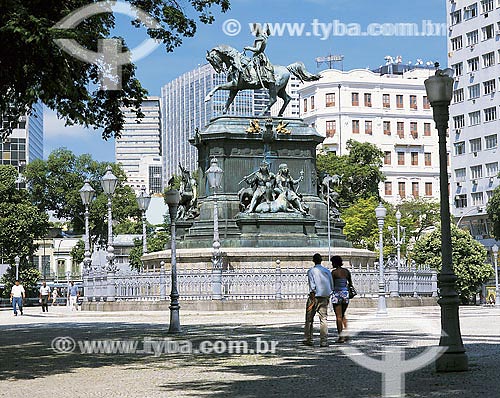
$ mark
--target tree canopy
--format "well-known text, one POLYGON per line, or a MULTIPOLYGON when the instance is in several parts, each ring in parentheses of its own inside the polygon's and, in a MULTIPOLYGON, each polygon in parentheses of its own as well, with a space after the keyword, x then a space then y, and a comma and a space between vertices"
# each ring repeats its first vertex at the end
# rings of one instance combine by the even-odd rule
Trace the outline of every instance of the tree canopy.
POLYGON ((487 211, 488 215, 493 224, 493 234, 497 240, 500 240, 500 186, 493 191, 493 196, 488 200, 487 211))
MULTIPOLYGON (((100 71, 96 65, 80 61, 64 51, 53 40, 57 38, 74 39, 82 46, 92 51, 97 51, 99 39, 109 38, 111 30, 115 27, 114 14, 104 13, 86 19, 73 29, 62 30, 53 28, 55 24, 74 11, 98 0, 39 1, 35 0, 4 0, 1 7, 0 20, 0 41, 2 45, 0 56, 0 123, 0 135, 7 136, 17 125, 19 118, 40 100, 65 119, 68 125, 79 124, 88 127, 103 128, 102 136, 106 139, 113 136, 119 136, 124 120, 120 107, 125 106, 136 110, 139 118, 142 114, 139 110, 142 99, 147 93, 135 76, 135 66, 131 64, 122 66, 121 90, 99 90, 100 71)), ((229 0, 127 0, 130 4, 155 17, 161 26, 156 29, 146 29, 149 36, 160 41, 168 53, 181 45, 183 38, 195 36, 198 21, 207 24, 214 22, 213 8, 217 8, 224 12, 230 8, 229 0)), ((142 25, 137 19, 130 23, 137 28, 142 25)))

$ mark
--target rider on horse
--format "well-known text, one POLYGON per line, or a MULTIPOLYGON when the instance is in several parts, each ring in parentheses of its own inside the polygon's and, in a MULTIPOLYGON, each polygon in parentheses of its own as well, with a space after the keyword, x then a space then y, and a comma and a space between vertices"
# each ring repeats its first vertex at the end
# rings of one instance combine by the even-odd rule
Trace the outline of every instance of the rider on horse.
POLYGON ((262 88, 265 88, 264 82, 267 82, 271 85, 275 85, 275 79, 273 66, 270 62, 265 52, 267 44, 267 40, 270 33, 269 27, 268 26, 266 32, 257 25, 255 25, 256 38, 254 42, 254 47, 246 46, 244 50, 253 51, 253 63, 255 67, 262 88))

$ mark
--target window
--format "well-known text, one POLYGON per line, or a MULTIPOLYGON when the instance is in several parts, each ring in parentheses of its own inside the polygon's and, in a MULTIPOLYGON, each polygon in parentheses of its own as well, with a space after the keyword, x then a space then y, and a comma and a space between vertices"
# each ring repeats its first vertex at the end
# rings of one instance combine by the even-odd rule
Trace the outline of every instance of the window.
POLYGON ((423 108, 426 109, 430 109, 430 103, 427 96, 423 96, 423 108))
POLYGON ((425 182, 425 195, 428 196, 432 196, 432 184, 433 186, 432 182, 425 182))
POLYGON ((403 95, 396 95, 396 104, 397 108, 403 108, 403 95))
POLYGON ((482 9, 482 13, 487 13, 493 11, 494 7, 494 0, 482 0, 481 3, 482 9))
POLYGON ((457 37, 451 39, 452 49, 454 51, 461 49, 463 46, 462 40, 462 36, 461 35, 457 37))
POLYGON ((479 57, 475 57, 473 58, 472 58, 467 61, 468 65, 468 72, 473 72, 478 70, 479 68, 479 57))
POLYGON ((475 84, 473 85, 468 87, 469 95, 469 99, 474 99, 479 97, 480 95, 480 86, 479 84, 475 84))
POLYGON ((466 194, 462 194, 460 195, 456 195, 455 198, 455 204, 456 208, 463 208, 467 207, 467 196, 466 194))
POLYGON ((352 106, 359 106, 359 93, 352 93, 352 106))
POLYGON ((493 51, 486 54, 482 55, 483 63, 483 67, 485 68, 493 66, 495 63, 495 54, 493 51))
POLYGON ((372 135, 372 121, 365 121, 365 134, 372 135))
POLYGON ((405 186, 406 185, 405 182, 398 182, 398 193, 401 198, 402 198, 406 197, 405 186))
POLYGON ((490 39, 494 37, 494 25, 492 24, 489 25, 482 28, 482 41, 490 39))
POLYGON ((327 93, 325 97, 326 107, 331 107, 335 106, 335 93, 327 93))
POLYGON ((424 162, 425 166, 431 166, 432 164, 432 157, 431 153, 427 152, 425 152, 424 155, 424 162))
POLYGON ((305 114, 308 110, 307 103, 307 98, 303 99, 303 110, 305 114))
POLYGON ((487 163, 486 166, 486 176, 489 177, 496 177, 498 174, 498 162, 495 162, 491 163, 487 163))
POLYGON ((455 169, 455 178, 457 182, 464 182, 466 178, 466 168, 455 169))
POLYGON ((458 11, 455 11, 450 14, 451 18, 451 25, 455 25, 461 22, 462 20, 462 15, 461 10, 456 10, 458 11))
POLYGON ((315 109, 315 97, 313 96, 310 97, 311 111, 315 109))
POLYGON ((485 118, 485 122, 487 122, 492 121, 497 119, 497 112, 496 107, 492 107, 490 108, 484 109, 485 118))
POLYGON ((397 122, 397 134, 399 138, 404 138, 404 122, 397 122))
POLYGON ((414 166, 418 166, 418 152, 411 152, 411 165, 414 166))
POLYGON ((391 152, 389 151, 385 151, 384 154, 384 164, 387 165, 391 165, 391 152))
POLYGON ((471 166, 471 178, 474 179, 482 178, 483 174, 483 170, 482 165, 479 165, 475 166, 471 166))
POLYGON ((497 134, 493 134, 495 135, 490 135, 485 137, 486 147, 486 149, 490 149, 498 147, 497 146, 497 134))
POLYGON ((410 108, 413 109, 417 109, 417 96, 415 95, 410 95, 410 108))
POLYGON ((463 73, 463 62, 459 62, 461 63, 454 64, 453 63, 452 68, 454 71, 454 76, 461 76, 463 73))
POLYGON ((461 141, 463 142, 458 142, 454 144, 455 151, 455 155, 460 155, 465 154, 465 141, 461 141))
POLYGON ((483 83, 484 93, 486 95, 490 94, 496 91, 496 83, 495 79, 490 80, 486 81, 483 83))
POLYGON ((367 107, 371 107, 372 105, 372 103, 371 98, 372 98, 370 93, 365 93, 364 96, 364 105, 367 107))
POLYGON ((359 134, 359 120, 353 120, 352 123, 352 133, 355 134, 359 134))
POLYGON ((426 123, 428 122, 424 123, 424 136, 431 136, 431 123, 426 123))
POLYGON ((453 99, 454 103, 464 102, 464 92, 463 88, 459 88, 461 89, 454 90, 453 95, 453 99))
POLYGON ((456 129, 460 129, 464 127, 465 127, 465 119, 464 115, 460 115, 453 117, 454 124, 454 128, 456 129))
POLYGON ((405 163, 405 153, 403 152, 397 152, 398 160, 398 165, 404 165, 405 163))
POLYGON ((469 113, 469 122, 470 126, 472 126, 477 125, 481 123, 481 115, 480 111, 477 111, 469 113))
POLYGON ((479 33, 477 29, 476 30, 466 33, 467 46, 472 46, 478 43, 479 41, 479 33))
POLYGON ((488 201, 491 200, 492 196, 493 198, 494 191, 486 191, 487 199, 488 201))
POLYGON ((390 95, 388 94, 383 94, 383 107, 386 108, 390 108, 390 95))
POLYGON ((470 145, 470 148, 471 152, 479 152, 482 150, 481 145, 481 138, 475 138, 477 139, 472 139, 469 141, 470 145))
POLYGON ((419 183, 417 182, 412 182, 412 195, 414 198, 418 198, 419 196, 419 183))
POLYGON ((326 121, 326 136, 327 138, 332 137, 335 135, 336 131, 336 120, 328 120, 330 121, 326 121))
POLYGON ((383 125, 384 135, 391 135, 391 122, 389 121, 383 121, 383 125))
POLYGON ((477 3, 475 3, 466 7, 465 6, 464 12, 463 19, 466 20, 476 17, 478 12, 477 3))
POLYGON ((417 122, 410 122, 410 133, 413 138, 418 138, 418 126, 417 122))
POLYGON ((384 186, 385 188, 385 195, 387 196, 391 196, 392 194, 392 182, 385 182, 384 186))
POLYGON ((471 194, 472 201, 472 205, 475 206, 484 204, 484 197, 483 192, 476 192, 471 194))

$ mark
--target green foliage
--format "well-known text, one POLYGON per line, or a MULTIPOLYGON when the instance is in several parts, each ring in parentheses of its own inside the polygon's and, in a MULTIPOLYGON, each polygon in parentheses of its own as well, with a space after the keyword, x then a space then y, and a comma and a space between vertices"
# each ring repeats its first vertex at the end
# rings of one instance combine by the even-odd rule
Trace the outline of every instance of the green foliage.
POLYGON ((30 203, 29 196, 25 190, 17 190, 15 180, 17 177, 17 170, 12 166, 0 166, 0 244, 2 255, 2 259, 7 263, 14 264, 14 258, 17 254, 21 259, 32 256, 36 249, 34 241, 44 236, 48 228, 48 217, 45 213, 41 213, 37 208, 30 203))
MULTIPOLYGON (((458 278, 457 285, 457 290, 463 302, 468 302, 472 296, 476 293, 482 284, 492 277, 494 273, 492 265, 485 263, 487 255, 486 249, 470 235, 468 231, 461 230, 452 224, 452 247, 453 265, 454 271, 458 278)), ((439 271, 441 270, 441 233, 440 228, 435 231, 423 237, 417 241, 411 255, 414 260, 419 264, 424 264, 429 265, 439 271)))
MULTIPOLYGON (((105 139, 118 135, 123 126, 124 118, 120 106, 136 108, 138 117, 142 116, 139 108, 146 91, 135 77, 135 66, 131 64, 121 66, 121 90, 99 90, 99 71, 96 65, 80 61, 64 51, 53 40, 57 38, 75 39, 84 48, 96 51, 99 40, 110 37, 111 30, 115 27, 114 14, 102 13, 87 19, 74 28, 61 30, 52 27, 73 11, 98 0, 37 1, 29 0, 10 0, 2 4, 0 16, 0 34, 2 45, 0 76, 0 120, 16 124, 20 116, 36 102, 41 101, 65 119, 68 125, 79 124, 103 129, 102 135, 105 139)), ((214 19, 212 12, 213 6, 217 6, 224 12, 229 9, 229 0, 191 0, 184 2, 165 0, 128 0, 128 2, 155 17, 162 27, 156 29, 146 29, 149 36, 160 41, 169 53, 182 44, 182 38, 195 36, 197 19, 202 23, 212 23, 214 19)), ((4 128, 4 123, 0 123, 0 135, 9 135, 12 128, 4 128)), ((142 24, 137 21, 130 21, 133 26, 139 28, 142 24)))
POLYGON ((182 177, 183 176, 177 175, 171 175, 173 176, 169 179, 167 187, 165 188, 165 192, 169 190, 174 189, 179 190, 181 185, 182 177))
POLYGON ((487 212, 489 217, 493 224, 493 234, 497 240, 500 240, 500 186, 493 191, 493 196, 489 199, 487 207, 487 212))
POLYGON ((440 206, 439 202, 433 199, 421 198, 405 199, 398 207, 402 215, 401 224, 407 227, 406 236, 411 240, 418 241, 426 231, 436 226, 440 220, 440 206))
MULTIPOLYGON (((41 280, 41 275, 39 270, 31 266, 26 263, 21 263, 19 269, 19 279, 24 288, 26 293, 26 297, 38 297, 37 284, 41 280)), ((15 280, 15 266, 11 266, 7 271, 2 277, 1 282, 5 284, 5 288, 3 294, 6 298, 10 297, 11 288, 14 284, 15 280)))
POLYGON ((118 235, 127 234, 142 234, 142 221, 138 221, 129 219, 126 219, 119 224, 114 227, 114 234, 118 235))
POLYGON ((378 230, 377 221, 375 215, 375 209, 378 205, 378 199, 373 197, 365 199, 361 198, 353 205, 346 209, 342 213, 342 219, 346 224, 344 228, 344 233, 349 241, 351 242, 355 248, 362 248, 370 250, 375 250, 375 248, 378 244, 378 230))
POLYGON ((118 178, 118 184, 112 199, 113 223, 120 223, 130 218, 138 220, 141 214, 133 190, 124 184, 126 177, 120 165, 94 161, 89 154, 77 156, 65 148, 61 148, 52 152, 46 160, 37 160, 27 165, 25 172, 32 201, 37 204, 40 211, 52 210, 58 218, 68 219, 73 230, 77 233, 84 233, 84 208, 79 191, 87 178, 96 192, 96 197, 89 207, 90 217, 90 234, 93 242, 105 242, 107 238, 107 198, 102 189, 100 181, 105 172, 108 165, 112 167, 113 174, 118 178))
MULTIPOLYGON (((169 243, 170 237, 169 233, 165 231, 157 231, 154 235, 148 236, 147 241, 148 252, 151 253, 152 252, 161 251, 165 250, 168 243, 169 243)), ((134 246, 131 250, 129 256, 129 262, 132 269, 141 269, 142 265, 141 258, 143 254, 143 250, 142 239, 134 239, 134 246)))
POLYGON ((318 155, 317 160, 317 168, 321 177, 325 173, 332 175, 336 174, 341 176, 341 180, 339 186, 334 188, 339 194, 339 203, 341 208, 345 208, 350 206, 357 202, 360 198, 379 197, 379 183, 385 180, 385 177, 381 171, 383 153, 376 145, 368 143, 360 143, 350 139, 347 143, 347 150, 350 152, 346 155, 338 156, 332 153, 318 155))
POLYGON ((85 244, 84 240, 80 239, 75 246, 71 249, 70 254, 71 255, 73 264, 79 264, 83 262, 85 253, 85 244))

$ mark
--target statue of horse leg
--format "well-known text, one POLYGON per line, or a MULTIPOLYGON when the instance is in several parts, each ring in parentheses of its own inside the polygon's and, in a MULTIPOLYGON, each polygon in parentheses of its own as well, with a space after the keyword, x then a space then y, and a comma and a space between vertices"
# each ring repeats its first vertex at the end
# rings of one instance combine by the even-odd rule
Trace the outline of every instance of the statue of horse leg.
POLYGON ((238 92, 238 89, 234 88, 232 89, 230 89, 230 93, 223 110, 223 114, 227 114, 229 108, 233 102, 238 92))
POLYGON ((269 112, 271 108, 277 101, 277 91, 276 84, 274 83, 270 83, 268 84, 269 96, 269 102, 267 106, 264 110, 260 115, 261 116, 265 115, 269 112))
POLYGON ((290 97, 286 91, 286 86, 283 87, 278 90, 278 95, 284 102, 278 114, 278 117, 282 117, 284 112, 287 107, 289 103, 292 99, 292 97, 290 97))

